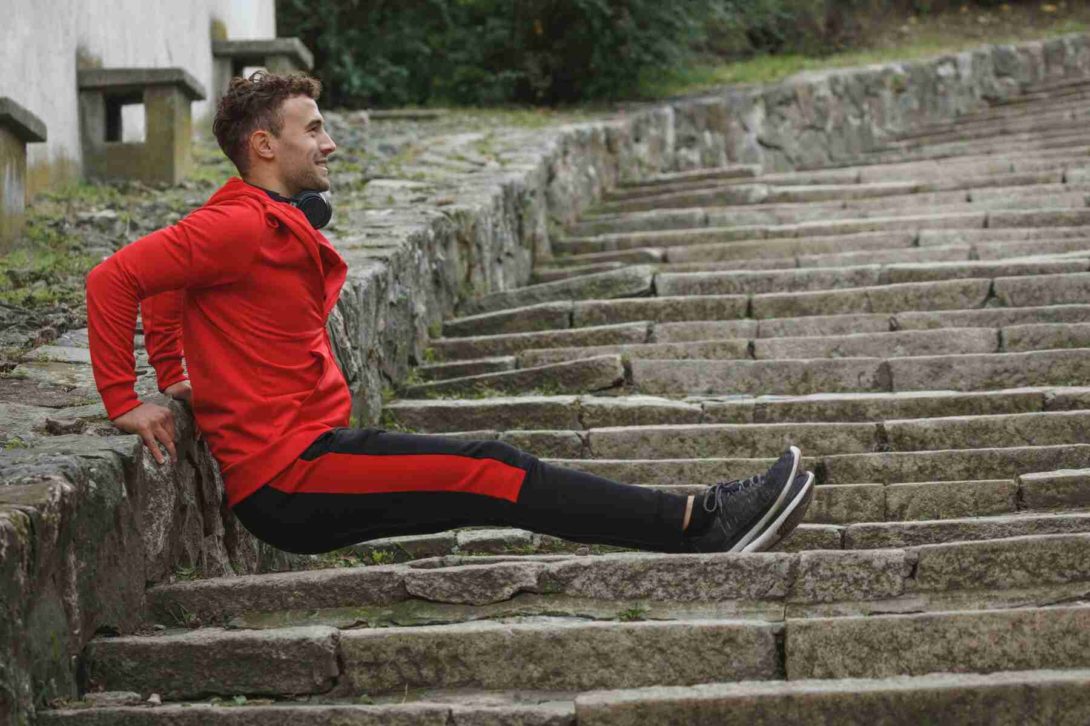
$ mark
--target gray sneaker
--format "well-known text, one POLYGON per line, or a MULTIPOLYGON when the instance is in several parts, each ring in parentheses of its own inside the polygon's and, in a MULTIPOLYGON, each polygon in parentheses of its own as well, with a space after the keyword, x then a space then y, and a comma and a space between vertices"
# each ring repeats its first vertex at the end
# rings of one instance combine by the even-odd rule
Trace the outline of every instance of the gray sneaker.
POLYGON ((784 506, 779 510, 765 529, 743 548, 742 552, 759 552, 768 550, 789 534, 801 521, 814 496, 814 475, 810 470, 796 476, 788 492, 784 506))
POLYGON ((801 453, 797 447, 791 445, 768 471, 748 479, 717 483, 704 491, 702 504, 706 512, 717 514, 702 534, 685 538, 689 550, 695 552, 740 552, 766 530, 770 522, 783 510, 797 474, 801 453))

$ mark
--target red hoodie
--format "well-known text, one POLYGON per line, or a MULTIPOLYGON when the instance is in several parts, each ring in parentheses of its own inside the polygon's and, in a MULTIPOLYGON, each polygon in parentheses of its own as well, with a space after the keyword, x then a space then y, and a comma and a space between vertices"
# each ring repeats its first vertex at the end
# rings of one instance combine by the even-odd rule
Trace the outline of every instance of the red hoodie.
POLYGON ((134 335, 138 303, 141 309, 149 360, 156 372, 160 391, 187 378, 182 366, 183 352, 192 386, 192 405, 197 425, 220 466, 230 506, 234 506, 288 466, 320 433, 349 423, 351 400, 345 379, 334 358, 324 323, 338 298, 348 268, 325 237, 311 227, 302 212, 236 177, 231 179, 202 206, 176 224, 149 234, 120 250, 92 270, 87 277, 87 308, 90 351, 95 381, 111 420, 141 404, 135 393, 134 335))

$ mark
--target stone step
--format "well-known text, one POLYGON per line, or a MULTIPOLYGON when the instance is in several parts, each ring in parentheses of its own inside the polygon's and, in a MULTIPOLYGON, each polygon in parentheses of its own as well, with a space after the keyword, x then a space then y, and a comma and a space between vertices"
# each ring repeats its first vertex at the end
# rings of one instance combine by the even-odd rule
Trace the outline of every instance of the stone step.
POLYGON ((714 179, 746 179, 754 177, 760 173, 760 167, 752 165, 728 165, 720 167, 651 175, 641 179, 626 181, 621 185, 621 189, 639 189, 677 182, 714 179))
POLYGON ((1060 123, 1036 130, 1013 130, 1009 133, 993 132, 986 128, 979 129, 977 134, 970 133, 964 138, 949 138, 950 132, 946 131, 901 141, 888 141, 883 148, 883 152, 900 151, 909 159, 917 159, 919 152, 939 149, 957 156, 1002 153, 1006 151, 1022 151, 1045 148, 1057 148, 1057 142, 1062 140, 1072 144, 1085 143, 1086 133, 1078 123, 1060 123))
POLYGON ((1040 259, 1077 252, 1090 252, 1090 237, 1073 235, 1066 238, 1026 240, 1000 238, 992 242, 964 242, 931 246, 912 246, 915 240, 905 242, 901 237, 888 237, 891 247, 866 249, 877 245, 880 238, 872 239, 864 235, 851 235, 863 239, 835 238, 814 245, 812 240, 774 240, 750 243, 730 243, 667 248, 665 256, 668 261, 655 266, 657 272, 689 272, 727 270, 755 270, 899 264, 976 261, 992 261, 1017 258, 1040 259), (811 252, 816 246, 817 250, 835 248, 851 250, 840 252, 811 252), (750 250, 766 256, 757 258, 743 257, 750 250), (703 257, 712 261, 700 261, 703 257))
POLYGON ((786 672, 789 678, 886 677, 900 675, 920 675, 936 672, 982 672, 1060 668, 1085 668, 1090 661, 1090 606, 1061 607, 870 617, 791 619, 787 624, 786 672))
POLYGON ((493 395, 499 393, 523 393, 537 390, 560 393, 582 393, 608 389, 619 385, 624 381, 625 373, 620 357, 615 355, 606 355, 574 361, 508 371, 453 378, 445 380, 408 386, 402 392, 406 397, 463 396, 493 395))
POLYGON ((969 120, 944 128, 932 128, 898 138, 898 143, 909 145, 920 143, 927 144, 983 140, 1009 137, 1021 140, 1043 138, 1051 134, 1068 135, 1073 127, 1090 115, 1090 107, 1083 101, 1082 103, 1017 115, 969 120))
POLYGON ((585 455, 589 458, 622 459, 687 458, 713 457, 728 452, 735 457, 751 458, 774 457, 793 443, 808 455, 859 453, 875 451, 917 451, 1015 446, 1041 446, 1082 443, 1090 426, 1090 411, 1068 411, 888 420, 877 422, 702 424, 590 428, 585 433, 585 455))
MULTIPOLYGON (((912 172, 890 173, 881 180, 885 182, 895 181, 921 185, 921 189, 934 191, 996 187, 1011 187, 1049 183, 1062 183, 1065 178, 1065 166, 1058 162, 1050 168, 1032 171, 1011 172, 1008 168, 998 171, 970 167, 961 173, 956 169, 944 176, 931 169, 928 173, 912 172)), ((797 188, 811 186, 846 185, 873 183, 873 179, 863 182, 863 175, 859 170, 849 169, 824 173, 776 175, 766 175, 745 182, 763 184, 773 187, 797 188)), ((739 180, 701 181, 681 183, 664 187, 641 189, 637 193, 607 194, 605 200, 610 201, 628 201, 663 197, 676 194, 701 194, 729 185, 739 184, 739 180)))
MULTIPOLYGON (((650 323, 650 343, 671 343, 736 339, 755 343, 749 356, 766 357, 757 350, 813 350, 845 353, 850 345, 859 355, 879 345, 877 356, 890 353, 879 346, 889 342, 910 341, 910 345, 922 345, 929 341, 940 346, 947 333, 930 337, 901 335, 886 337, 881 334, 927 330, 990 329, 999 336, 996 350, 1009 351, 1065 347, 1085 347, 1086 329, 1082 322, 1090 317, 1090 305, 1068 304, 1021 307, 999 307, 892 313, 857 313, 757 319, 736 318, 745 313, 747 299, 740 296, 724 296, 718 300, 710 297, 660 298, 605 304, 595 309, 597 318, 654 317, 663 322, 650 323), (708 313, 709 320, 685 320, 703 313, 708 313), (779 342, 780 337, 797 340, 779 342), (641 305, 621 305, 633 301, 641 305)), ((455 338, 450 341, 486 340, 498 342, 550 340, 549 331, 523 334, 507 333, 476 338, 455 338)), ((520 351, 523 360, 553 358, 561 361, 596 351, 592 348, 557 349, 543 357, 528 349, 520 351)), ((620 349, 645 358, 657 348, 632 345, 620 349)), ((499 368, 508 358, 476 358, 481 365, 499 368)), ((743 349, 734 344, 719 349, 729 351, 729 357, 747 357, 743 349)), ((677 351, 677 357, 693 357, 696 347, 677 351)), ((784 353, 780 357, 799 357, 801 353, 784 353)), ((561 327, 556 333, 575 332, 561 327)))
POLYGON ((452 625, 345 630, 317 626, 258 631, 203 629, 189 633, 148 638, 124 637, 93 641, 86 649, 87 677, 109 690, 156 692, 168 700, 237 695, 314 694, 329 692, 336 684, 339 694, 392 694, 415 688, 532 689, 572 690, 696 683, 718 678, 745 680, 782 677, 782 664, 775 644, 779 625, 754 622, 699 620, 671 622, 574 622, 558 618, 526 623, 469 622, 452 625))
MULTIPOLYGON (((282 613, 281 624, 299 622, 298 613, 305 608, 330 611, 342 608, 359 608, 359 615, 372 624, 383 608, 410 616, 416 602, 422 616, 429 605, 447 605, 448 619, 460 610, 460 620, 489 619, 517 610, 524 600, 526 616, 549 607, 556 613, 584 605, 615 603, 614 614, 633 601, 666 605, 717 603, 724 615, 743 612, 754 604, 786 604, 803 613, 807 606, 916 598, 920 604, 945 593, 987 590, 1004 591, 1077 585, 1090 589, 1090 535, 1084 531, 919 545, 903 548, 779 552, 743 555, 727 553, 700 554, 616 553, 586 556, 444 556, 397 565, 363 566, 196 581, 150 588, 148 616, 171 623, 179 613, 187 613, 190 621, 278 632, 273 619, 253 617, 261 613, 282 613)), ((108 650, 117 639, 98 640, 108 650)), ((681 608, 669 620, 685 617, 681 608)), ((764 607, 764 612, 775 618, 775 611, 764 607)))
MULTIPOLYGON (((274 630, 225 630, 214 628, 150 637, 125 636, 91 641, 86 650, 85 668, 89 680, 113 691, 157 692, 166 700, 238 695, 319 694, 393 694, 416 688, 580 690, 706 683, 715 680, 766 680, 808 678, 881 677, 932 673, 1087 667, 1089 659, 1090 606, 953 611, 881 616, 790 617, 783 623, 707 619, 631 622, 574 622, 556 617, 509 623, 482 621, 446 625, 342 630, 320 626, 287 627, 274 630)), ((819 599, 869 590, 895 593, 912 567, 893 553, 858 553, 855 583, 829 579, 830 559, 847 553, 814 553, 802 579, 819 599)), ((938 549, 919 558, 934 562, 930 576, 938 583, 959 580, 958 562, 951 552, 938 549)), ((1005 562, 1027 566, 1025 574, 1037 575, 1034 558, 1011 551, 1005 562)), ((590 574, 580 567, 571 574, 576 581, 610 570, 599 567, 590 574)))
POLYGON ((1036 351, 1021 353, 965 354, 879 358, 804 359, 790 360, 630 360, 633 391, 655 395, 670 394, 720 394, 724 393, 797 395, 827 392, 854 392, 950 390, 968 391, 991 390, 1033 385, 1079 385, 1090 381, 1090 349, 1036 351))
POLYGON ((664 258, 662 250, 654 248, 638 248, 631 250, 589 253, 582 255, 570 255, 559 257, 553 257, 541 262, 557 268, 594 264, 604 262, 622 262, 631 264, 652 263, 661 262, 664 258))
POLYGON ((882 252, 894 249, 913 249, 918 235, 914 232, 864 232, 852 234, 795 238, 739 240, 669 246, 664 248, 665 259, 671 263, 696 262, 731 262, 739 267, 757 260, 795 260, 804 255, 835 255, 856 252, 882 252))
POLYGON ((1046 135, 1038 140, 1026 139, 987 139, 976 141, 942 143, 938 144, 910 144, 906 146, 889 146, 869 156, 875 163, 885 163, 907 159, 917 161, 932 160, 936 161, 954 158, 989 156, 1006 157, 1009 153, 1026 154, 1034 152, 1057 151, 1085 146, 1087 142, 1085 131, 1075 131, 1062 135, 1046 135))
POLYGON ((1042 326, 1031 325, 1009 327, 1009 344, 1003 347, 1000 329, 966 328, 853 334, 841 336, 791 337, 748 340, 743 338, 701 339, 685 342, 667 342, 521 350, 516 357, 519 367, 530 367, 606 354, 617 354, 628 360, 782 360, 894 356, 898 357, 982 353, 994 353, 1004 350, 1023 352, 1041 349, 1085 347, 1090 340, 1090 331, 1083 327, 1062 325, 1042 326))
POLYGON ((1067 512, 1041 513, 1023 512, 1016 514, 982 517, 948 518, 931 520, 854 523, 843 528, 842 545, 844 549, 866 550, 922 546, 938 543, 1015 539, 1043 536, 1058 536, 1090 532, 1090 515, 1085 512, 1067 512))
POLYGON ((783 221, 791 221, 788 213, 805 211, 811 204, 834 205, 834 209, 865 210, 897 209, 926 205, 955 211, 958 204, 973 208, 975 203, 1008 199, 1014 201, 1024 197, 1063 196, 1070 193, 1073 206, 1085 206, 1085 189, 1082 184, 1066 185, 1063 169, 1043 172, 977 177, 949 178, 930 181, 874 182, 833 185, 772 186, 764 184, 720 186, 674 192, 603 204, 590 211, 585 219, 598 222, 623 220, 628 214, 658 210, 677 210, 689 208, 715 208, 720 215, 739 213, 749 209, 761 209, 770 214, 784 214, 783 221))
POLYGON ((933 417, 898 420, 890 419, 867 422, 806 422, 659 424, 564 430, 515 429, 510 431, 480 430, 443 433, 447 436, 470 440, 497 439, 543 458, 642 459, 713 457, 727 453, 736 458, 776 457, 789 444, 797 445, 810 456, 883 451, 895 452, 1070 444, 1079 444, 1089 416, 1084 409, 1068 411, 933 417))
POLYGON ((653 268, 646 266, 633 266, 618 270, 579 277, 572 279, 534 285, 493 293, 467 301, 461 307, 461 314, 476 314, 494 312, 509 308, 563 300, 609 298, 648 295, 652 293, 653 268))
POLYGON ((1029 387, 1017 389, 975 392, 919 391, 901 393, 837 394, 824 393, 802 396, 730 396, 726 401, 714 398, 678 400, 644 395, 608 397, 582 396, 519 396, 461 400, 394 400, 384 408, 384 420, 390 425, 422 433, 493 430, 514 431, 525 429, 583 431, 594 428, 712 423, 765 423, 855 421, 990 415, 1090 409, 1090 388, 1029 387))
MULTIPOLYGON (((1090 323, 1035 323, 988 327, 972 327, 967 315, 978 311, 957 311, 944 322, 963 324, 944 326, 942 317, 921 319, 932 325, 910 328, 917 318, 905 313, 906 329, 898 329, 902 316, 862 315, 829 316, 809 327, 806 319, 712 321, 688 323, 647 323, 544 332, 436 340, 444 345, 437 355, 454 360, 463 359, 469 376, 475 365, 487 370, 509 370, 613 354, 629 359, 682 359, 744 359, 767 360, 872 357, 900 357, 1031 351, 1090 347, 1090 323), (610 337, 652 341, 566 346, 583 330, 588 340, 604 341, 610 337), (828 328, 850 329, 871 328, 877 332, 840 334, 828 328), (787 325, 818 334, 811 336, 791 336, 787 325), (515 352, 513 357, 491 358, 505 351, 515 352), (759 328, 762 322, 777 323, 765 326, 764 332, 759 328)), ((1039 310, 1042 317, 1084 319, 1083 305, 1023 309, 1015 308, 992 308, 979 311, 979 321, 1003 322, 1003 316, 1016 320, 1021 316, 1033 320, 1039 310)), ((454 368, 445 378, 461 372, 454 368)))
MULTIPOLYGON (((999 287, 999 279, 1008 280, 1012 278, 969 278, 930 282, 908 282, 805 292, 766 293, 753 295, 750 299, 750 314, 756 319, 801 317, 821 315, 839 315, 857 313, 883 313, 894 314, 907 311, 965 310, 982 307, 989 298, 994 286, 999 287)), ((1036 304, 1028 303, 1019 306, 1036 306, 1079 301, 1070 299, 1076 296, 1077 281, 1068 281, 1063 290, 1038 289, 1046 287, 1041 276, 1027 278, 1028 284, 1021 287, 1005 282, 1002 289, 1013 292, 1018 291, 1021 298, 1054 299, 1036 304)), ((1000 302, 1015 307, 1010 294, 1000 302)))
POLYGON ((619 355, 625 360, 645 359, 698 360, 731 360, 753 358, 749 342, 744 339, 728 338, 721 340, 709 340, 686 342, 671 342, 640 344, 627 344, 545 349, 526 349, 518 352, 517 359, 519 367, 536 366, 565 361, 574 361, 600 355, 619 355))
POLYGON ((514 356, 501 356, 489 358, 422 365, 415 369, 424 381, 437 381, 514 370, 518 367, 517 360, 514 356))
POLYGON ((973 229, 1009 227, 1061 227, 1086 225, 1090 220, 1090 210, 1086 209, 1087 192, 1079 191, 1071 194, 1000 198, 975 202, 960 202, 935 206, 915 204, 874 208, 856 208, 827 205, 784 208, 730 207, 658 210, 602 220, 590 235, 576 235, 555 241, 552 248, 559 254, 574 254, 648 247, 663 247, 756 239, 788 238, 884 231, 919 231, 925 229, 973 229))
POLYGON ((703 295, 752 295, 830 290, 902 283, 992 277, 1039 276, 1086 272, 1090 267, 1090 252, 1083 258, 1017 258, 1004 260, 902 263, 850 266, 675 273, 659 272, 655 277, 655 292, 668 296, 703 295))
POLYGON ((676 208, 710 206, 727 206, 740 204, 787 203, 802 203, 903 195, 926 191, 926 184, 910 182, 881 182, 864 184, 779 186, 771 187, 763 183, 722 185, 703 190, 672 192, 638 198, 603 203, 588 211, 587 218, 600 214, 613 214, 661 208, 676 208))
MULTIPOLYGON (((901 452, 826 455, 807 459, 806 465, 815 471, 821 484, 901 483, 1006 479, 1028 473, 1086 468, 1090 460, 1090 444, 1067 445, 901 452)), ((547 459, 550 463, 586 471, 625 483, 661 486, 668 485, 707 485, 715 481, 744 478, 765 470, 774 462, 771 458, 750 459, 740 458, 711 457, 703 459, 653 459, 649 460, 605 459, 547 459)))
POLYGON ((575 721, 582 726, 632 726, 648 723, 684 723, 693 726, 716 726, 729 723, 748 724, 837 724, 843 726, 871 726, 875 724, 972 723, 1011 726, 1055 724, 1069 726, 1090 722, 1090 669, 997 672, 986 674, 967 673, 867 679, 808 679, 739 683, 712 683, 690 686, 586 692, 575 698, 575 721))
POLYGON ((504 693, 491 692, 475 696, 465 696, 452 703, 442 699, 399 702, 404 696, 393 698, 330 699, 315 697, 315 703, 302 703, 269 699, 247 699, 243 708, 224 707, 239 705, 231 698, 216 701, 168 703, 151 708, 147 705, 64 708, 38 711, 36 724, 77 724, 81 726, 129 726, 167 724, 182 726, 205 724, 291 724, 299 726, 327 726, 332 723, 365 726, 422 724, 428 726, 466 725, 496 723, 515 723, 527 726, 556 726, 574 723, 574 705, 569 694, 558 693, 551 697, 543 696, 541 702, 520 703, 516 697, 503 698, 504 693))
POLYGON ((1034 212, 967 212, 943 215, 913 215, 820 221, 796 224, 717 227, 703 227, 703 213, 698 223, 685 228, 670 217, 670 230, 622 232, 583 238, 574 237, 554 241, 554 250, 560 253, 579 253, 647 247, 672 247, 714 243, 838 236, 869 232, 888 232, 917 234, 924 229, 981 229, 991 226, 1021 227, 1084 226, 1090 223, 1090 210, 1051 210, 1034 212), (1000 220, 996 225, 988 224, 992 214, 1000 220))
POLYGON ((744 317, 748 306, 748 296, 696 296, 632 298, 559 302, 513 308, 495 313, 457 318, 444 323, 444 336, 455 337, 524 333, 619 324, 655 319, 676 321, 730 319, 744 317))
POLYGON ((532 273, 528 284, 532 285, 558 281, 596 273, 607 272, 624 268, 626 263, 616 262, 602 262, 587 265, 558 267, 542 266, 537 266, 532 273))
POLYGON ((645 321, 599 326, 588 326, 566 329, 435 339, 429 342, 430 348, 439 359, 445 360, 468 359, 512 354, 532 348, 536 349, 612 345, 624 343, 642 343, 648 341, 652 323, 645 321))

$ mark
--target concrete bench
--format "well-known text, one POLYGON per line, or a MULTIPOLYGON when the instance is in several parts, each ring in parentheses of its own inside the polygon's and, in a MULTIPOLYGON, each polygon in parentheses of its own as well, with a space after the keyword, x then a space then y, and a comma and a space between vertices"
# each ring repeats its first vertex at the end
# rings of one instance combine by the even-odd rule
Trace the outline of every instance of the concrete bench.
POLYGON ((228 87, 232 77, 240 76, 247 66, 260 66, 273 73, 284 73, 313 69, 313 56, 298 37, 249 40, 213 40, 212 44, 214 60, 213 78, 216 98, 221 97, 228 87))
POLYGON ((115 68, 80 70, 78 76, 81 135, 85 175, 102 179, 129 179, 147 182, 178 183, 191 165, 191 101, 205 99, 204 87, 182 68, 115 68), (122 142, 122 106, 138 103, 144 104, 146 129, 144 142, 122 142))
POLYGON ((25 217, 27 157, 25 144, 46 141, 46 126, 38 117, 8 97, 0 97, 0 250, 8 250, 21 233, 25 217))

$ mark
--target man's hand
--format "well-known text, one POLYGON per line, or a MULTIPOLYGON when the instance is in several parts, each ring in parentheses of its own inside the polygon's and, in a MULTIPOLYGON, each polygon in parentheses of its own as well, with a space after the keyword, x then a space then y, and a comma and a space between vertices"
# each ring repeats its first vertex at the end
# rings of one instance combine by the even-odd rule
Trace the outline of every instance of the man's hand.
POLYGON ((167 448, 171 461, 178 461, 174 444, 175 432, 173 416, 169 408, 150 403, 144 403, 113 420, 113 425, 126 432, 139 435, 160 466, 165 462, 158 446, 160 442, 167 448))
POLYGON ((191 384, 188 380, 184 380, 170 386, 163 390, 165 394, 173 398, 190 402, 192 394, 191 384))

